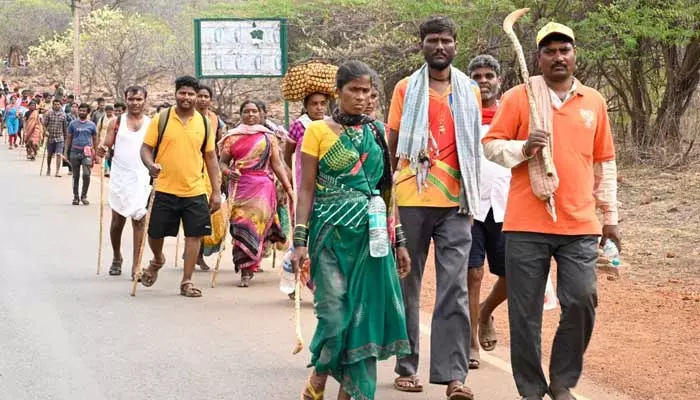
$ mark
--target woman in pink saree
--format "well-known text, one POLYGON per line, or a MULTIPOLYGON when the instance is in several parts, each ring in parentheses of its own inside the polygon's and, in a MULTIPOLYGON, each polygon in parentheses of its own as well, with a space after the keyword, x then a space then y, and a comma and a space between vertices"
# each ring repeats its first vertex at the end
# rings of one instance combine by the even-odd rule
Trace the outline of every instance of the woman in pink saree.
POLYGON ((261 124, 261 110, 254 101, 245 101, 240 108, 242 124, 229 131, 220 142, 221 153, 220 160, 220 167, 223 175, 229 177, 228 194, 233 197, 233 204, 230 216, 231 220, 230 230, 233 238, 233 261, 237 271, 241 270, 241 279, 239 287, 247 287, 254 275, 259 269, 265 241, 268 240, 273 243, 286 241, 286 236, 280 227, 277 215, 277 198, 275 182, 273 174, 277 177, 291 200, 293 192, 282 161, 274 133, 261 124))

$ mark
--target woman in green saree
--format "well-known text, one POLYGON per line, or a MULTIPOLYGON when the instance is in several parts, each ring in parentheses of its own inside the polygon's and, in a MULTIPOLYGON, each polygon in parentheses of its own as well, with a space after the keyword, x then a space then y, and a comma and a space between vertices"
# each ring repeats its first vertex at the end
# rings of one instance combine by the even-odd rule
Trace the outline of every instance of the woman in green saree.
MULTIPOLYGON (((312 122, 307 129, 302 144, 302 179, 298 195, 297 222, 294 233, 294 267, 298 268, 308 256, 311 261, 311 277, 315 284, 314 303, 318 324, 310 346, 312 373, 302 395, 303 400, 322 400, 327 377, 331 375, 342 385, 337 399, 374 399, 376 388, 376 362, 392 356, 410 354, 406 330, 404 309, 399 278, 407 275, 410 269, 410 259, 405 248, 405 240, 400 225, 396 226, 396 260, 390 250, 384 257, 371 257, 368 209, 369 200, 379 192, 385 201, 390 200, 393 186, 389 157, 382 124, 363 114, 368 104, 372 87, 369 66, 357 61, 348 61, 338 69, 336 80, 340 104, 331 118, 312 122)), ((393 206, 387 208, 394 214, 393 206)))

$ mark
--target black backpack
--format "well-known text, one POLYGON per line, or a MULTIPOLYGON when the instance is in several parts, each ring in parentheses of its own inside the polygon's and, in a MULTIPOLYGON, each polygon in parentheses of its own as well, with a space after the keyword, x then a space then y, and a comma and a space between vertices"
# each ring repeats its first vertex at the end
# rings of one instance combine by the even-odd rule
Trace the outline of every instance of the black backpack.
MULTIPOLYGON (((155 162, 162 139, 167 126, 170 114, 173 107, 169 107, 168 109, 162 110, 159 115, 158 134, 157 142, 154 148, 153 153, 153 158, 154 162, 155 162)), ((201 115, 204 123, 205 131, 205 137, 200 150, 203 155, 205 154, 206 145, 210 134, 209 129, 208 121, 206 117, 198 111, 194 110, 197 114, 201 115)), ((204 173, 204 165, 202 171, 204 173)))

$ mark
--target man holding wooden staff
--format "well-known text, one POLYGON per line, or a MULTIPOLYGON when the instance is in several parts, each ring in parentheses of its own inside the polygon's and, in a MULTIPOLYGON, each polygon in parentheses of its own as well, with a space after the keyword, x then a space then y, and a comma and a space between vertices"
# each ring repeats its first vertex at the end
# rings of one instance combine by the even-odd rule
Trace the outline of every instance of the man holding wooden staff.
POLYGON ((523 399, 543 399, 546 393, 556 400, 575 399, 569 390, 576 386, 582 371, 584 353, 592 334, 597 306, 596 267, 598 236, 611 240, 619 247, 615 151, 605 100, 597 91, 584 85, 573 77, 576 59, 575 37, 572 29, 557 23, 548 23, 537 35, 537 61, 542 74, 530 80, 535 100, 539 129, 530 127, 531 116, 528 96, 525 85, 516 86, 504 95, 489 132, 483 140, 485 157, 513 171, 503 229, 506 235, 506 272, 511 344, 511 361, 516 384, 523 399), (545 287, 552 257, 557 261, 558 295, 562 312, 552 351, 548 384, 541 366, 541 325, 545 287), (596 214, 596 205, 604 212, 604 224, 602 230, 596 214))
POLYGON ((147 203, 151 187, 149 183, 149 172, 140 159, 140 150, 151 119, 143 114, 148 91, 142 86, 131 86, 125 90, 125 94, 127 113, 111 120, 107 124, 103 140, 97 151, 97 156, 101 159, 108 153, 109 149, 114 148, 113 153, 109 197, 109 204, 112 211, 110 234, 113 252, 113 259, 108 275, 115 276, 121 275, 123 259, 121 251, 121 243, 124 227, 128 217, 132 222, 134 243, 133 248, 132 279, 137 269, 136 261, 143 232, 147 203))

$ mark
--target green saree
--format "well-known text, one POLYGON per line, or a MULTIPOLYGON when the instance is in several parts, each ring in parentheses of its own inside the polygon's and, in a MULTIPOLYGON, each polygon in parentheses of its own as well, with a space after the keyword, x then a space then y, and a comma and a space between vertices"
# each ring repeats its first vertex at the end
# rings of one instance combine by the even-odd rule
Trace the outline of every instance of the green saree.
MULTIPOLYGON (((363 400, 374 399, 376 388, 376 362, 393 356, 411 354, 406 331, 405 313, 396 265, 393 254, 378 259, 369 256, 368 200, 382 174, 384 164, 382 148, 375 142, 374 134, 369 124, 360 126, 348 128, 319 160, 315 199, 309 225, 309 255, 312 267, 311 276, 316 286, 314 301, 318 323, 310 348, 312 355, 311 364, 319 374, 330 374, 342 384, 344 390, 354 399, 363 400)), ((384 134, 382 124, 374 122, 379 134, 384 134)), ((329 134, 337 135, 324 124, 329 134)))

